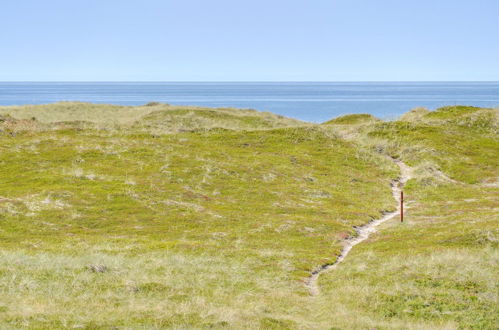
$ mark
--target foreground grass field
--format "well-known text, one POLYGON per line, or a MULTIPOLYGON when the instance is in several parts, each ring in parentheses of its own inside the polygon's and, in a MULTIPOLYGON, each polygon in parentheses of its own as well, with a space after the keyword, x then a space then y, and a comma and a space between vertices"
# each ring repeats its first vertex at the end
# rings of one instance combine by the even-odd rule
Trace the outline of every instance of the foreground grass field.
POLYGON ((141 107, 125 107, 61 102, 53 106, 0 107, 0 328, 67 328, 112 329, 172 328, 351 329, 466 328, 493 329, 498 322, 497 181, 497 110, 451 107, 432 112, 419 111, 394 122, 382 122, 368 116, 342 117, 317 126, 274 115, 248 110, 194 108, 152 104, 141 107), (362 225, 396 208, 389 183, 398 176, 398 169, 386 156, 399 158, 413 167, 416 177, 405 188, 411 206, 405 224, 389 221, 369 240, 355 247, 344 264, 320 277, 321 295, 311 298, 304 284, 312 269, 335 260, 344 239, 355 233, 353 226, 362 225))

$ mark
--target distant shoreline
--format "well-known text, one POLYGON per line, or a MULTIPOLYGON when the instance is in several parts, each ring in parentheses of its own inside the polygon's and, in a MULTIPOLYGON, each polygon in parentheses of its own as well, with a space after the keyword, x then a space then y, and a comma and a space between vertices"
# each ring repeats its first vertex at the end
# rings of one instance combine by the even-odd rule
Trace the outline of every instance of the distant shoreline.
POLYGON ((214 107, 227 107, 267 111, 309 122, 319 123, 341 115, 349 114, 368 113, 382 119, 393 119, 415 107, 424 107, 434 109, 449 105, 470 105, 482 107, 499 107, 499 82, 338 82, 130 82, 0 82, 0 105, 48 104, 63 101, 72 101, 137 106, 153 101, 175 105, 184 105, 214 107))

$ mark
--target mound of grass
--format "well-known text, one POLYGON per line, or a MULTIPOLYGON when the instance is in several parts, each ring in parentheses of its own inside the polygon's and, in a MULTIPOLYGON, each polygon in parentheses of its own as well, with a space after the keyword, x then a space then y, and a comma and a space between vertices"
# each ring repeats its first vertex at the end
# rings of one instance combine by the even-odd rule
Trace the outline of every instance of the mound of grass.
POLYGON ((266 112, 225 108, 206 108, 187 106, 175 106, 154 102, 149 103, 143 106, 125 106, 76 102, 60 102, 56 104, 0 107, 0 115, 9 115, 17 119, 28 119, 35 118, 42 123, 56 125, 73 122, 87 123, 86 127, 113 129, 128 129, 132 127, 142 130, 149 130, 157 134, 177 132, 183 130, 208 129, 216 127, 235 129, 259 129, 299 126, 304 126, 304 122, 266 112))
POLYGON ((372 115, 368 114, 353 114, 349 115, 346 115, 338 117, 323 123, 323 125, 347 125, 362 124, 375 122, 380 121, 380 120, 372 115))
POLYGON ((399 117, 399 121, 406 121, 413 122, 421 120, 421 119, 431 111, 426 108, 422 107, 418 107, 413 109, 399 117))
POLYGON ((8 115, 0 115, 0 133, 7 133, 14 134, 18 132, 24 131, 28 131, 32 132, 41 130, 46 127, 37 121, 33 116, 31 119, 16 119, 8 115))
POLYGON ((160 134, 192 130, 221 128, 235 130, 248 130, 267 129, 292 126, 296 126, 300 123, 297 121, 267 113, 259 113, 255 111, 251 111, 220 109, 178 109, 180 110, 157 111, 145 116, 135 123, 133 128, 143 131, 147 131, 160 134))
POLYGON ((499 165, 497 156, 498 148, 496 126, 493 120, 493 113, 488 111, 484 113, 477 113, 473 120, 468 117, 469 121, 465 119, 446 121, 425 121, 413 123, 407 122, 389 122, 377 124, 370 128, 367 134, 367 139, 381 139, 389 142, 388 151, 395 157, 401 157, 410 164, 415 166, 427 161, 437 164, 440 169, 452 179, 468 183, 478 183, 497 176, 497 169, 499 165))
POLYGON ((7 114, 17 119, 28 119, 35 118, 39 121, 46 124, 59 122, 84 121, 102 125, 116 125, 130 123, 138 119, 148 113, 154 111, 154 107, 130 107, 115 105, 94 104, 78 102, 61 102, 53 104, 39 105, 14 106, 0 107, 0 114, 7 114))
POLYGON ((269 251, 284 249, 291 253, 290 267, 299 272, 306 272, 323 260, 334 257, 331 248, 338 248, 337 235, 380 215, 381 211, 393 208, 389 186, 389 173, 359 159, 351 146, 316 129, 277 129, 265 132, 233 132, 220 130, 153 137, 149 135, 117 135, 90 130, 82 134, 74 130, 62 130, 32 135, 2 138, 1 171, 1 190, 11 211, 4 213, 4 246, 29 246, 34 239, 43 239, 38 248, 51 250, 71 241, 78 242, 83 234, 95 244, 116 243, 116 250, 123 249, 123 243, 132 244, 137 251, 146 250, 157 244, 175 248, 233 255, 258 253, 259 247, 269 251), (226 249, 237 242, 238 248, 226 249), (37 226, 42 221, 52 225, 37 226), (309 253, 313 248, 322 253, 309 253))
POLYGON ((405 222, 401 224, 394 221, 384 224, 378 233, 352 251, 349 262, 320 278, 320 284, 323 288, 323 302, 338 301, 345 308, 357 311, 371 320, 370 326, 392 328, 438 328, 493 329, 499 318, 497 311, 498 247, 499 238, 497 206, 499 199, 497 187, 480 183, 498 176, 497 154, 499 150, 497 135, 497 110, 468 107, 446 107, 433 112, 421 111, 416 118, 405 117, 400 121, 380 123, 358 129, 348 137, 361 147, 400 158, 415 167, 416 177, 405 186, 406 206, 405 222))
POLYGON ((456 119, 464 117, 479 111, 483 110, 483 108, 476 107, 472 106, 465 106, 460 105, 456 106, 449 106, 438 108, 437 110, 429 112, 425 115, 426 118, 431 119, 456 119))

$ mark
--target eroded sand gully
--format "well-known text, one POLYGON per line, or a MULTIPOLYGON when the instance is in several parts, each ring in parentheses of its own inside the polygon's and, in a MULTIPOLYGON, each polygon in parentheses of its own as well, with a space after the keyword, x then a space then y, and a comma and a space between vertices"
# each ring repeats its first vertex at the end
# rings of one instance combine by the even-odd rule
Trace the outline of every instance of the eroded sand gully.
POLYGON ((352 236, 346 239, 342 250, 335 262, 322 265, 312 272, 306 283, 310 293, 313 296, 318 295, 320 292, 318 285, 318 279, 321 274, 335 268, 339 263, 343 262, 353 247, 358 244, 367 239, 370 235, 376 231, 376 227, 386 221, 391 219, 399 214, 400 214, 400 193, 404 185, 411 177, 411 168, 399 160, 392 159, 399 166, 401 173, 400 178, 391 183, 393 197, 397 202, 397 208, 395 211, 385 214, 382 218, 376 219, 362 226, 355 228, 356 232, 356 236, 352 236))

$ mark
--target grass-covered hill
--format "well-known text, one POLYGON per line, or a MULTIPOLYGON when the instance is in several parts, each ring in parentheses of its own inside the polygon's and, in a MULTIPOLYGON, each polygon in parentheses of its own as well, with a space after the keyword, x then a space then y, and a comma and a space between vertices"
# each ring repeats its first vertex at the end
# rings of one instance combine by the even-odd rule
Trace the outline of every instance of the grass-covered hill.
POLYGON ((67 102, 40 106, 0 107, 0 323, 0 328, 85 328, 92 329, 195 328, 328 329, 375 328, 384 329, 493 328, 497 321, 497 240, 497 150, 497 110, 462 107, 443 108, 432 112, 419 110, 391 123, 364 116, 333 119, 325 125, 314 125, 268 113, 249 110, 197 108, 156 104, 132 107, 67 102), (366 241, 355 247, 342 265, 320 276, 321 295, 311 297, 305 283, 313 270, 336 259, 346 238, 355 234, 355 228, 396 208, 389 183, 400 174, 389 157, 398 158, 413 167, 415 178, 407 183, 406 193, 410 208, 403 224, 391 219, 366 241))
POLYGON ((350 115, 346 115, 335 118, 323 123, 323 125, 348 125, 365 124, 369 124, 371 123, 381 121, 372 115, 368 114, 352 114, 350 115))
POLYGON ((235 130, 250 129, 256 130, 282 127, 303 126, 304 122, 267 112, 262 112, 251 110, 224 108, 207 108, 187 106, 176 106, 154 102, 149 103, 143 106, 125 106, 72 102, 60 102, 55 104, 0 107, 0 115, 11 115, 18 119, 33 120, 52 128, 59 128, 70 125, 80 127, 104 129, 130 129, 153 132, 160 134, 171 133, 201 129, 222 128, 235 130))
POLYGON ((499 110, 457 106, 442 108, 432 111, 418 109, 403 116, 400 121, 385 122, 344 129, 337 125, 338 133, 375 152, 381 152, 400 159, 413 167, 415 179, 410 181, 405 189, 409 209, 407 221, 402 225, 391 221, 367 242, 357 247, 350 256, 350 264, 337 270, 334 276, 323 276, 322 283, 331 296, 341 295, 350 297, 342 300, 342 305, 352 309, 362 306, 387 321, 386 326, 397 328, 395 320, 410 319, 415 323, 429 320, 442 323, 437 328, 457 328, 492 329, 496 327, 499 317, 497 306, 499 273, 498 268, 499 216, 497 207, 499 203, 498 166, 499 142, 497 132, 499 110))

